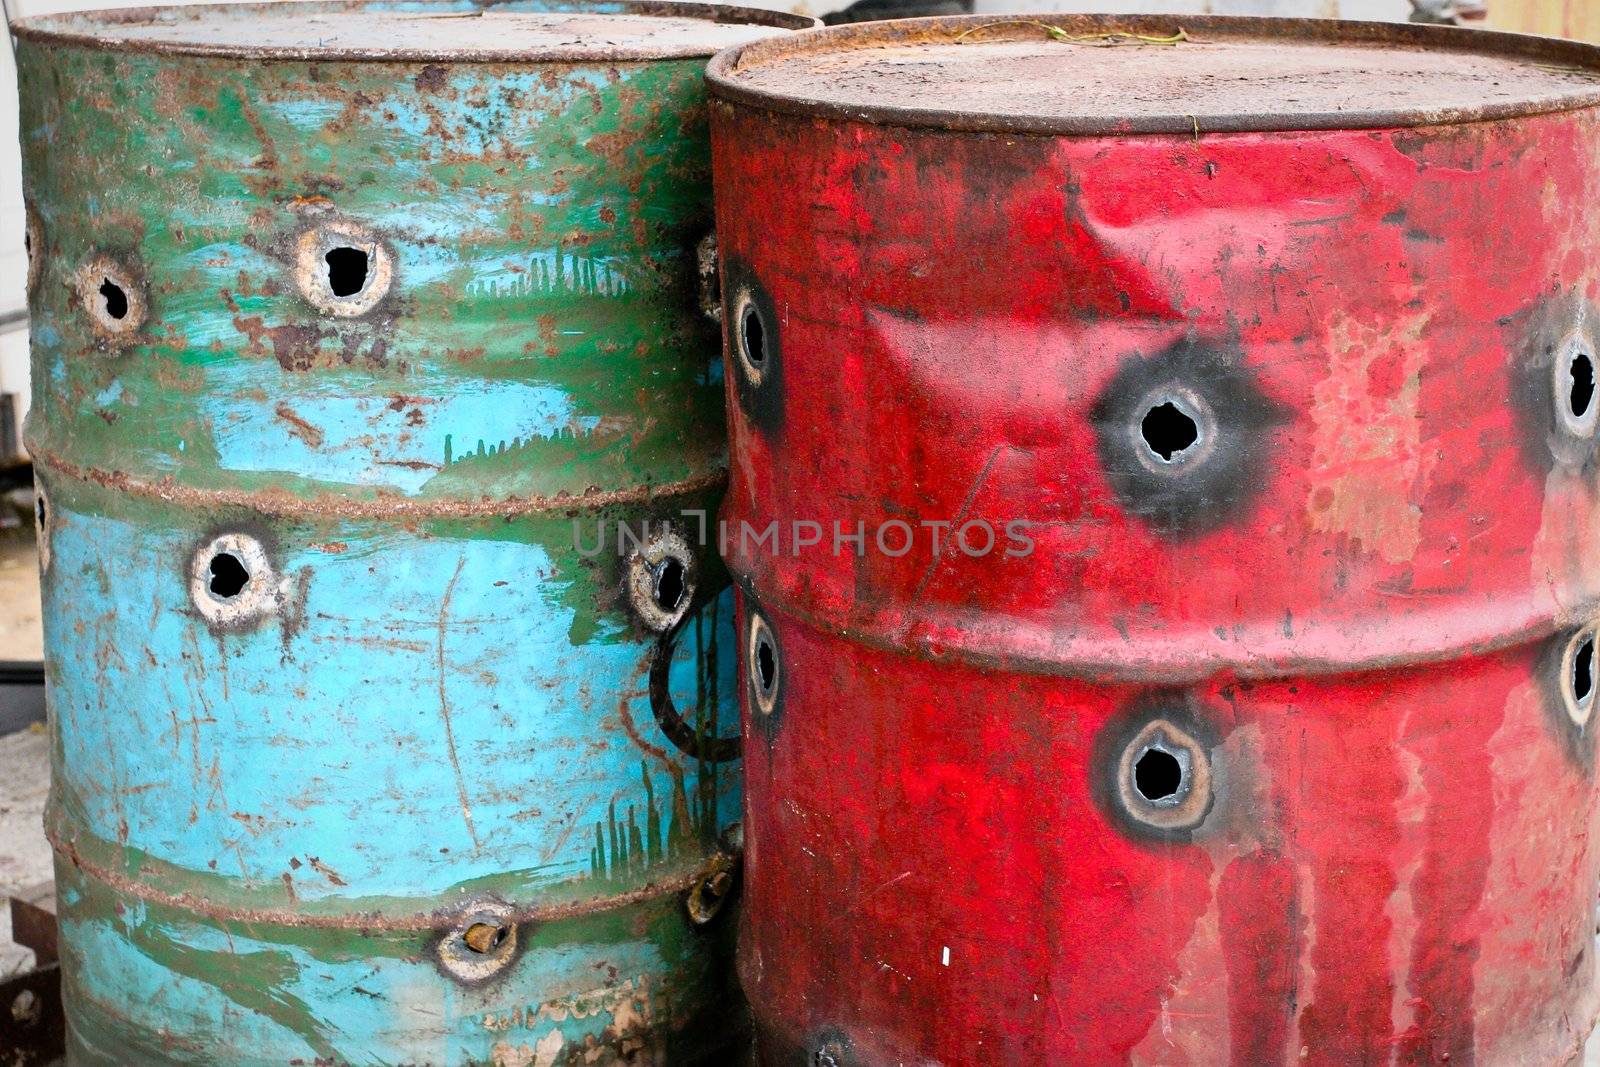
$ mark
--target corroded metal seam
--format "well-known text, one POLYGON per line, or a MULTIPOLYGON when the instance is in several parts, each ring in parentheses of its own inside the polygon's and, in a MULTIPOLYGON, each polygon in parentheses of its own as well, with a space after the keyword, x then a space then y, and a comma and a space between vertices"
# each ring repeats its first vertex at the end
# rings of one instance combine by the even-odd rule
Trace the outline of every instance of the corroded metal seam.
POLYGON ((1600 598, 1567 606, 1560 614, 1524 609, 1515 625, 1505 629, 1488 624, 1476 632, 1462 633, 1459 627, 1436 624, 1435 629, 1451 638, 1426 649, 1410 646, 1391 652, 1370 651, 1385 636, 1351 647, 1348 656, 1308 656, 1298 650, 1294 637, 1254 647, 1265 650, 1245 657, 1184 651, 1166 660, 1129 660, 1131 645, 1118 642, 1083 642, 1081 646, 1097 650, 1093 654, 1069 653, 1053 658, 1019 652, 992 651, 913 633, 931 624, 957 629, 954 618, 911 615, 895 626, 885 626, 871 619, 841 622, 777 592, 761 592, 734 560, 728 567, 743 594, 769 611, 786 616, 814 630, 883 652, 912 655, 934 662, 1101 682, 1192 683, 1224 672, 1255 680, 1308 676, 1324 676, 1401 669, 1477 657, 1536 643, 1564 630, 1592 623, 1600 614, 1600 598))
POLYGON ((643 484, 608 490, 593 488, 581 494, 561 493, 525 497, 417 499, 390 494, 364 499, 329 493, 302 498, 286 490, 201 489, 180 484, 170 475, 157 481, 138 479, 123 472, 81 467, 46 449, 30 438, 25 442, 35 465, 55 474, 117 492, 196 509, 241 508, 272 516, 376 520, 481 517, 512 517, 641 504, 714 490, 727 484, 727 468, 675 482, 643 484))
POLYGON ((1197 137, 1204 133, 1384 129, 1489 121, 1579 110, 1600 104, 1600 46, 1526 34, 1433 25, 1243 16, 1161 15, 1079 15, 1051 14, 1051 24, 1066 31, 1115 32, 1168 35, 1181 28, 1196 39, 1248 38, 1352 45, 1424 48, 1471 55, 1491 54, 1575 66, 1595 77, 1596 87, 1551 98, 1534 98, 1470 107, 1330 111, 1291 115, 1246 111, 1207 118, 1203 124, 1187 114, 1107 117, 1084 115, 996 115, 970 109, 911 108, 886 105, 850 106, 750 86, 737 76, 741 66, 792 56, 956 41, 959 34, 990 25, 1005 25, 1005 19, 986 16, 947 16, 840 25, 805 34, 796 39, 779 37, 727 49, 710 61, 706 78, 711 98, 776 113, 889 126, 956 131, 1059 135, 1169 134, 1197 137))
MULTIPOLYGON (((321 915, 280 908, 254 908, 220 905, 192 893, 175 894, 156 889, 85 859, 72 840, 65 840, 53 827, 46 827, 46 835, 57 854, 87 876, 115 890, 147 902, 189 911, 226 922, 302 928, 408 932, 446 930, 459 924, 462 908, 474 903, 474 897, 465 894, 456 904, 429 912, 390 916, 369 912, 321 915)), ((701 879, 702 871, 694 870, 615 895, 543 905, 513 905, 506 914, 506 921, 515 923, 548 922, 599 914, 688 891, 701 879)))

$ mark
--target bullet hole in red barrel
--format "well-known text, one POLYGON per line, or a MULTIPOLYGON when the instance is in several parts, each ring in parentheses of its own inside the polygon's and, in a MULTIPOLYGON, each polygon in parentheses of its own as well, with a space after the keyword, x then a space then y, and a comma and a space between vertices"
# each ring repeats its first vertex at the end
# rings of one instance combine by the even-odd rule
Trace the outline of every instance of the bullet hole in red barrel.
POLYGON ((208 588, 213 595, 223 599, 235 597, 245 589, 249 581, 249 573, 239 558, 231 553, 218 553, 212 557, 209 566, 210 574, 208 588))
POLYGON ((766 359, 765 342, 765 329, 759 313, 752 302, 746 306, 741 317, 740 326, 741 339, 745 354, 750 363, 758 367, 762 365, 766 359))
POLYGON ((777 665, 775 650, 771 642, 763 636, 757 640, 756 665, 759 685, 762 693, 771 693, 776 681, 777 665))
POLYGON ((330 249, 324 256, 328 269, 327 277, 330 290, 335 297, 349 297, 359 294, 366 285, 369 269, 369 256, 366 251, 352 247, 342 246, 330 249))
POLYGON ((654 597, 657 604, 663 611, 670 613, 675 612, 681 603, 685 594, 686 568, 682 561, 669 555, 656 566, 654 574, 654 597))
POLYGON ((1581 418, 1586 415, 1592 405, 1595 391, 1595 375, 1593 361, 1588 354, 1580 352, 1573 357, 1568 368, 1571 383, 1568 400, 1571 413, 1575 418, 1581 418))
POLYGON ((1135 786, 1139 794, 1147 801, 1155 802, 1169 799, 1179 792, 1182 786, 1183 774, 1180 763, 1174 755, 1160 749, 1150 748, 1138 757, 1134 768, 1135 786))
POLYGON ((1572 693, 1574 701, 1581 705, 1589 699, 1593 692, 1594 681, 1593 672, 1595 653, 1595 638, 1591 636, 1584 639, 1578 648, 1572 662, 1572 693))
POLYGON ((128 315, 129 305, 127 294, 123 288, 108 278, 104 278, 98 290, 104 301, 104 308, 106 313, 111 319, 120 321, 128 315))
POLYGON ((1154 406, 1145 415, 1140 424, 1141 435, 1148 448, 1164 462, 1170 462, 1194 445, 1198 441, 1199 429, 1194 419, 1169 401, 1154 406))

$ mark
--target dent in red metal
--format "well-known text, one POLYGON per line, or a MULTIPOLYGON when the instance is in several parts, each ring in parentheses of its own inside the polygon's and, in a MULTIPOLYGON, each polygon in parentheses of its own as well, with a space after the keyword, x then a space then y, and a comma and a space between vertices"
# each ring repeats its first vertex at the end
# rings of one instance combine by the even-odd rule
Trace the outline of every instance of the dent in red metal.
POLYGON ((825 1055, 840 1064, 1558 1064, 1573 1056, 1595 1018, 1593 624, 1600 608, 1592 396, 1579 408, 1583 359, 1595 359, 1597 120, 1584 110, 1454 126, 1188 136, 1054 136, 951 132, 768 111, 724 99, 713 104, 714 161, 729 324, 730 528, 779 526, 779 554, 734 536, 727 549, 743 589, 747 849, 741 969, 770 1065, 825 1055), (1129 797, 1125 766, 1154 740, 1208 792, 1192 821, 1129 797), (1146 415, 1170 401, 1203 431, 1180 475, 1138 453, 1146 415), (1027 519, 1032 553, 961 552, 948 531, 981 520, 998 530, 1027 519), (866 549, 791 549, 794 521, 868 532, 866 549), (763 359, 741 371, 740 307, 759 308, 763 359), (897 518, 919 529, 911 552, 877 551, 870 532, 897 518), (777 667, 756 667, 751 625, 769 626, 777 667), (922 521, 950 522, 939 553, 922 521))

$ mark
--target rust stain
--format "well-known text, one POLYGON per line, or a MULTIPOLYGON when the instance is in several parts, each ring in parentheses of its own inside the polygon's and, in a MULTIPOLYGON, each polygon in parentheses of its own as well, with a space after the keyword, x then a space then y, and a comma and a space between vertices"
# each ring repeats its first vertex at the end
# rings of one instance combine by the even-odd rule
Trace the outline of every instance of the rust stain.
MULTIPOLYGON (((220 904, 192 893, 171 893, 157 889, 138 880, 87 859, 75 844, 48 825, 45 834, 57 853, 84 874, 124 894, 153 903, 186 910, 224 922, 305 928, 374 931, 418 931, 452 929, 460 922, 459 912, 447 909, 401 915, 387 915, 371 911, 351 911, 329 914, 308 913, 297 908, 243 908, 220 904)), ((508 921, 519 923, 542 923, 603 913, 687 891, 700 875, 695 870, 654 881, 639 888, 612 895, 520 907, 508 914, 508 921)))
POLYGON ((1315 388, 1309 414, 1313 423, 1311 474, 1307 507, 1312 530, 1343 535, 1389 564, 1412 559, 1422 540, 1422 500, 1436 458, 1421 447, 1420 376, 1426 349, 1419 341, 1427 317, 1414 318, 1404 329, 1377 328, 1335 314, 1328 333, 1329 373, 1315 388))
POLYGON ((460 806, 466 827, 475 849, 481 849, 481 844, 473 822, 469 800, 456 746, 447 689, 447 677, 448 671, 445 648, 448 634, 448 616, 451 599, 465 563, 465 556, 461 556, 442 598, 439 614, 437 651, 438 667, 438 688, 441 714, 450 762, 455 776, 460 806))
POLYGON ((417 499, 380 491, 365 499, 330 493, 301 497, 277 487, 262 490, 204 489, 183 485, 169 475, 153 481, 133 477, 123 472, 78 466, 30 437, 27 446, 36 466, 43 466, 55 474, 95 484, 122 493, 150 498, 199 510, 238 507, 273 516, 334 517, 349 519, 414 519, 483 516, 509 517, 579 510, 592 510, 700 494, 727 484, 726 468, 680 481, 634 485, 610 491, 592 487, 579 495, 562 491, 555 494, 469 499, 417 499))
POLYGON ((307 856, 307 862, 311 868, 320 874, 335 886, 342 887, 349 885, 336 871, 321 862, 314 856, 307 856))
POLYGON ((291 434, 301 440, 310 448, 317 449, 321 447, 324 441, 324 435, 321 430, 300 416, 285 402, 281 402, 276 405, 274 412, 277 418, 289 424, 291 434))

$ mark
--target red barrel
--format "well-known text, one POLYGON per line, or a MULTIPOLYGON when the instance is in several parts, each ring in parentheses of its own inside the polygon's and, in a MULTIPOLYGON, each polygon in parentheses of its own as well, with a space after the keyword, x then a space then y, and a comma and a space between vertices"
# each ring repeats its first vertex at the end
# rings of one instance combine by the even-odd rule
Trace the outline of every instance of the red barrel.
POLYGON ((710 68, 733 459, 723 547, 742 589, 747 795, 743 977, 758 1016, 768 1065, 1554 1065, 1573 1058, 1595 1018, 1595 621, 1599 618, 1600 52, 1586 45, 1437 28, 1237 19, 1048 17, 919 20, 833 29, 724 52, 710 68))

